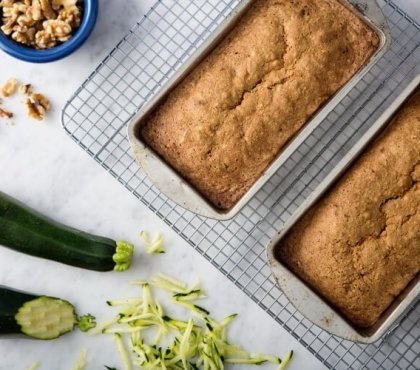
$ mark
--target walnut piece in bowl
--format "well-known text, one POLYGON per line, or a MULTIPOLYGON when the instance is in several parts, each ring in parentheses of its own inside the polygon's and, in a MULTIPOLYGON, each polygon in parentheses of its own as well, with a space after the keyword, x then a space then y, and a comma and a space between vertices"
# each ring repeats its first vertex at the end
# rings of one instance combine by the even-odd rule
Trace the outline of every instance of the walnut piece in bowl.
POLYGON ((98 0, 0 0, 0 47, 7 53, 20 59, 32 62, 48 62, 60 59, 68 55, 82 45, 91 32, 96 21, 98 8, 98 0))

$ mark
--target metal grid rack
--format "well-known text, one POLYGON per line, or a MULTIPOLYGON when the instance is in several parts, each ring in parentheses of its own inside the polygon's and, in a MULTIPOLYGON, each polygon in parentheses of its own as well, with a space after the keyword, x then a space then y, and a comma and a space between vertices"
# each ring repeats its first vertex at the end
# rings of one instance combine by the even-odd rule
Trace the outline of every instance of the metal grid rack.
POLYGON ((420 27, 390 0, 379 0, 380 4, 389 22, 393 40, 391 49, 352 90, 241 212, 232 220, 220 222, 194 215, 171 202, 152 185, 134 162, 126 135, 126 123, 232 10, 241 0, 160 0, 130 31, 75 93, 63 110, 63 124, 65 129, 78 144, 131 192, 169 225, 193 247, 204 256, 296 338, 323 363, 334 369, 387 369, 420 370, 420 305, 411 308, 400 324, 380 341, 370 345, 361 345, 332 336, 312 324, 298 313, 273 282, 265 257, 265 246, 293 212, 314 189, 410 81, 410 75, 419 72, 420 58, 420 27))

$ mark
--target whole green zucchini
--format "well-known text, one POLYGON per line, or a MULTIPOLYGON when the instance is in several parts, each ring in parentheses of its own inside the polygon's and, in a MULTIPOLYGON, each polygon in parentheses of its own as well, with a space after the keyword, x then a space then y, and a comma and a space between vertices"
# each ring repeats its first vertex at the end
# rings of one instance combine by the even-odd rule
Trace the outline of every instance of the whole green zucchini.
POLYGON ((79 326, 82 331, 86 331, 96 326, 95 319, 92 315, 86 315, 79 318, 77 317, 74 306, 68 301, 53 297, 44 296, 40 296, 20 291, 4 286, 0 286, 0 335, 11 334, 23 334, 30 337, 38 339, 53 339, 58 337, 73 330, 75 326, 79 326))
POLYGON ((0 244, 17 251, 34 256, 52 260, 82 268, 99 271, 125 271, 130 265, 133 252, 133 245, 123 241, 115 241, 111 239, 86 233, 64 225, 46 217, 4 193, 0 192, 0 244))

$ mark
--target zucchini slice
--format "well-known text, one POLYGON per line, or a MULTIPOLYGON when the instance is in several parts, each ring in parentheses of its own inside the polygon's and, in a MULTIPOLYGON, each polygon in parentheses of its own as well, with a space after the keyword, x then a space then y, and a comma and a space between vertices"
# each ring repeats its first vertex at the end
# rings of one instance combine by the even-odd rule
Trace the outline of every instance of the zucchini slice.
POLYGON ((0 286, 0 334, 23 334, 29 337, 39 339, 54 339, 62 335, 71 331, 82 322, 83 329, 95 326, 94 317, 90 315, 82 316, 79 320, 76 314, 74 306, 68 301, 53 297, 44 296, 40 296, 12 289, 4 286, 0 286))
POLYGON ((0 191, 0 244, 16 251, 82 268, 99 271, 123 271, 129 268, 133 253, 133 245, 123 241, 115 241, 111 239, 86 233, 59 223, 48 218, 0 191))

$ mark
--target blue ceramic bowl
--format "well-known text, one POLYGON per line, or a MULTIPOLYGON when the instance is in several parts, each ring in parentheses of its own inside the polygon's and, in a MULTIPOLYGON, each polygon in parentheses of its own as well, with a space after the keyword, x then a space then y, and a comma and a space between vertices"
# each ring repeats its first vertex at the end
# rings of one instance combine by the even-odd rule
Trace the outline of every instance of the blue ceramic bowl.
POLYGON ((53 48, 40 50, 28 47, 16 42, 6 35, 0 30, 0 49, 1 49, 13 57, 29 62, 38 63, 46 63, 55 61, 63 58, 69 55, 80 47, 86 40, 92 31, 96 22, 98 11, 98 0, 83 0, 83 17, 79 27, 69 40, 53 48))

